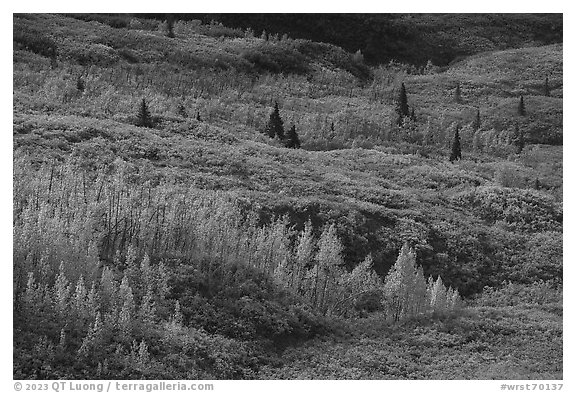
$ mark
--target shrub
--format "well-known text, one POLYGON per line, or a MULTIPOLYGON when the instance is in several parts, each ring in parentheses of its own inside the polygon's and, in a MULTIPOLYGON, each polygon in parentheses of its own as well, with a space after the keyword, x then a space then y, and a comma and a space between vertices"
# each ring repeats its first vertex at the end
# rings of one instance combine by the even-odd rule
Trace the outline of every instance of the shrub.
POLYGON ((16 44, 16 47, 25 50, 33 52, 45 57, 52 58, 56 56, 57 50, 56 42, 52 39, 43 35, 43 34, 33 31, 20 29, 15 27, 13 33, 13 40, 16 44))
POLYGON ((485 287, 480 296, 475 299, 475 303, 482 306, 498 307, 503 306, 512 306, 536 304, 541 305, 553 303, 562 303, 563 294, 562 285, 554 281, 539 281, 529 284, 521 284, 509 282, 505 283, 502 287, 498 288, 490 287, 485 287))
POLYGON ((268 71, 274 73, 287 73, 304 74, 309 72, 309 65, 307 59, 301 54, 296 51, 278 44, 278 45, 264 43, 241 52, 241 57, 248 61, 254 67, 262 71, 268 71))

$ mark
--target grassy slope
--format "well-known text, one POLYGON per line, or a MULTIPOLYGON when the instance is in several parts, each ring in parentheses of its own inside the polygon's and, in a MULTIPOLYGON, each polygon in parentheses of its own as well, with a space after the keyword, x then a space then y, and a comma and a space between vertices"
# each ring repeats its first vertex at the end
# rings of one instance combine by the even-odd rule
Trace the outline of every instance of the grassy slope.
MULTIPOLYGON (((47 70, 48 60, 26 51, 15 51, 15 90, 14 147, 40 157, 73 154, 95 163, 111 162, 118 156, 147 171, 164 176, 173 176, 196 187, 234 191, 270 214, 289 213, 293 221, 300 224, 310 217, 318 223, 336 219, 345 243, 349 263, 357 262, 368 249, 375 255, 376 269, 382 273, 388 269, 404 239, 415 241, 427 273, 445 275, 449 283, 472 293, 486 284, 498 284, 499 275, 482 282, 485 272, 502 269, 509 275, 510 263, 521 263, 526 241, 537 235, 516 229, 502 217, 489 219, 458 201, 472 190, 488 190, 498 185, 494 176, 504 166, 521 175, 515 178, 541 179, 549 190, 534 191, 528 180, 517 184, 553 208, 540 230, 561 231, 561 207, 553 198, 561 196, 561 147, 531 146, 520 156, 505 162, 498 157, 465 154, 468 160, 452 165, 433 153, 429 158, 407 153, 396 145, 372 149, 345 149, 326 152, 286 149, 272 145, 258 133, 258 125, 238 124, 246 111, 260 112, 262 121, 266 118, 271 97, 281 94, 286 116, 308 126, 317 117, 350 111, 359 119, 385 125, 392 107, 387 98, 379 102, 370 99, 370 87, 361 90, 355 82, 343 83, 352 87, 352 98, 338 91, 332 92, 318 70, 334 66, 321 59, 308 59, 313 82, 297 76, 276 77, 258 76, 256 85, 238 95, 233 88, 227 93, 227 114, 216 114, 204 122, 179 118, 174 111, 178 100, 153 83, 145 88, 163 121, 162 129, 146 130, 127 124, 139 98, 135 84, 121 85, 113 91, 117 104, 105 110, 96 100, 103 98, 100 90, 66 102, 61 101, 61 88, 73 86, 78 53, 87 42, 104 51, 102 58, 114 65, 125 64, 118 53, 123 46, 137 53, 142 64, 163 59, 163 53, 178 54, 167 59, 175 67, 184 58, 191 69, 199 65, 214 66, 218 63, 253 72, 258 70, 238 54, 257 41, 218 39, 199 34, 170 41, 157 32, 116 30, 106 26, 44 15, 39 25, 58 42, 64 71, 47 70), (39 66, 44 70, 36 74, 48 76, 45 82, 31 82, 39 66), (112 41, 107 49, 99 46, 103 36, 112 41), (513 257, 500 255, 500 248, 512 249, 513 257)), ((433 359, 449 359, 458 350, 476 355, 462 363, 456 378, 510 378, 512 374, 528 378, 560 376, 556 356, 537 373, 526 364, 525 354, 517 352, 511 359, 504 352, 518 341, 540 340, 535 333, 543 325, 554 338, 552 344, 537 341, 542 351, 561 351, 558 342, 561 332, 559 317, 537 309, 472 309, 454 322, 434 322, 388 330, 390 336, 362 327, 359 334, 326 342, 316 341, 310 352, 290 349, 287 364, 279 370, 263 371, 263 376, 307 377, 297 364, 322 364, 311 377, 414 378, 450 378, 433 359), (483 328, 493 322, 494 336, 465 337, 472 331, 483 328), (418 362, 412 353, 428 344, 432 349, 418 362), (381 364, 385 353, 392 358, 389 365, 375 373, 373 363, 381 364), (359 365, 351 366, 369 350, 370 356, 359 365)), ((439 118, 443 109, 448 120, 473 117, 473 107, 479 106, 488 123, 505 123, 515 108, 514 95, 525 94, 528 117, 546 123, 556 132, 561 125, 562 90, 561 45, 481 54, 455 65, 445 73, 422 76, 405 76, 411 101, 417 105, 418 115, 439 118), (542 97, 535 86, 546 75, 550 75, 553 97, 542 97), (449 97, 456 80, 462 83, 464 104, 453 103, 449 97), (533 65, 520 73, 508 66, 518 62, 533 65)), ((205 108, 218 97, 185 97, 187 107, 205 108)), ((309 138, 322 130, 308 128, 302 135, 309 138)), ((393 85, 376 87, 391 97, 393 85)), ((94 68, 94 81, 108 71, 94 68)), ((537 206, 528 209, 528 215, 539 211, 537 206)), ((507 193, 522 193, 512 187, 507 193)))
POLYGON ((467 309, 462 315, 453 320, 419 320, 392 327, 375 318, 352 324, 350 333, 334 338, 317 339, 286 351, 283 355, 285 363, 280 369, 264 369, 258 377, 265 378, 292 379, 525 379, 562 379, 562 315, 534 305, 508 307, 476 307, 467 309))
POLYGON ((562 44, 549 46, 515 49, 476 55, 457 63, 441 74, 411 77, 408 90, 412 92, 416 108, 422 108, 423 118, 440 110, 445 111, 447 116, 465 124, 471 122, 479 108, 484 128, 510 129, 517 121, 534 142, 554 139, 561 143, 562 132, 562 44), (527 116, 523 117, 516 116, 520 95, 524 96, 527 116), (462 98, 460 103, 454 103, 454 91, 457 83, 460 83, 462 98), (550 97, 545 97, 543 91, 544 79, 549 77, 550 97))

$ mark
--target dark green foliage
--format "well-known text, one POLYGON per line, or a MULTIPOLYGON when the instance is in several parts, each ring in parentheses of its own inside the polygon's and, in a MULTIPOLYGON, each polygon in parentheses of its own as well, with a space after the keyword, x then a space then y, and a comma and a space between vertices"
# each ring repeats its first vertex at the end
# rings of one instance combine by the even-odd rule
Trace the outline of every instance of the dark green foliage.
POLYGON ((451 147, 450 162, 454 162, 456 160, 460 160, 462 155, 461 150, 461 145, 459 131, 460 126, 457 124, 455 128, 454 137, 451 147))
POLYGON ((57 46, 54 40, 39 33, 33 30, 22 30, 14 26, 13 35, 13 40, 15 44, 15 49, 19 48, 33 52, 51 59, 56 57, 57 50, 57 46))
POLYGON ((276 102, 273 110, 266 125, 264 132, 267 135, 271 138, 277 137, 278 139, 283 140, 284 138, 284 133, 283 122, 280 116, 278 102, 276 102))
POLYGON ((202 121, 200 114, 199 110, 198 112, 197 110, 196 116, 196 120, 198 121, 202 121))
POLYGON ((481 125, 480 110, 478 109, 476 113, 476 115, 473 124, 473 130, 476 131, 480 129, 481 125))
POLYGON ((301 147, 301 143, 297 134, 295 125, 292 125, 286 135, 286 142, 285 140, 286 147, 291 148, 299 148, 301 147))
POLYGON ((73 13, 71 14, 65 14, 65 15, 81 20, 88 22, 94 21, 105 24, 111 27, 119 29, 123 28, 127 28, 129 26, 130 18, 129 14, 107 14, 105 13, 89 14, 73 13))
POLYGON ((288 33, 291 37, 308 39, 335 44, 353 53, 360 48, 367 62, 373 64, 384 64, 394 60, 415 64, 424 65, 429 59, 436 65, 445 66, 455 59, 468 55, 498 48, 519 47, 521 43, 532 42, 539 45, 562 42, 562 14, 351 14, 198 14, 190 15, 182 14, 180 18, 200 19, 207 23, 214 19, 221 21, 225 25, 244 29, 249 27, 258 32, 265 30, 269 33, 288 33))
POLYGON ((85 88, 85 83, 82 77, 80 76, 78 76, 76 83, 76 87, 79 92, 84 92, 85 88))
POLYGON ((147 104, 146 103, 145 99, 143 98, 140 103, 136 121, 136 125, 142 127, 152 128, 153 126, 152 118, 147 104))
POLYGON ((241 57, 253 66, 257 71, 266 71, 274 73, 285 73, 304 74, 310 71, 309 59, 290 46, 281 44, 271 44, 266 41, 261 44, 247 49, 241 53, 241 57))
POLYGON ((550 95, 549 81, 548 77, 545 78, 544 89, 544 96, 549 97, 550 95))
POLYGON ((405 117, 409 116, 409 109, 407 96, 406 89, 404 83, 402 83, 400 89, 396 103, 396 113, 398 117, 397 122, 399 126, 402 126, 405 117))
POLYGON ((523 116, 527 115, 526 114, 526 111, 524 101, 523 95, 522 97, 521 95, 520 100, 518 106, 518 115, 523 116))
POLYGON ((460 103, 462 102, 461 93, 460 85, 459 82, 456 86, 454 94, 454 100, 456 103, 460 103))
POLYGON ((174 29, 174 17, 172 14, 168 14, 167 16, 166 25, 167 30, 166 34, 168 38, 175 38, 174 29))

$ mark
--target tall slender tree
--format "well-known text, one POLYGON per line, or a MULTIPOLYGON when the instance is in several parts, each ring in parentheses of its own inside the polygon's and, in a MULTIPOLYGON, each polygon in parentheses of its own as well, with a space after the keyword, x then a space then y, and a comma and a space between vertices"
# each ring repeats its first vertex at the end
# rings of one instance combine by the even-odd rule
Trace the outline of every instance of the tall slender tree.
POLYGON ((76 87, 79 92, 84 92, 85 88, 85 83, 82 77, 78 75, 76 83, 76 87))
POLYGON ((545 78, 544 89, 544 94, 547 98, 548 97, 550 96, 549 81, 548 77, 545 78))
POLYGON ((401 86, 397 102, 396 103, 396 112, 398 116, 397 122, 399 126, 402 126, 404 118, 409 116, 409 109, 406 90, 404 83, 402 83, 401 86))
POLYGON ((475 119, 473 123, 473 129, 474 131, 478 131, 479 130, 481 126, 481 123, 480 112, 478 108, 477 111, 475 119))
POLYGON ((526 111, 524 101, 523 95, 522 97, 521 95, 518 107, 518 113, 520 116, 524 116, 526 115, 526 111))
POLYGON ((456 103, 461 103, 462 99, 461 98, 461 90, 460 85, 461 84, 457 83, 454 94, 454 99, 456 103))
POLYGON ((152 128, 152 121, 151 114, 150 114, 148 106, 144 98, 143 98, 141 102, 139 107, 139 111, 137 115, 137 125, 141 127, 145 127, 152 128))
POLYGON ((461 147, 459 131, 460 126, 457 124, 455 129, 454 138, 452 144, 451 152, 450 159, 449 157, 450 162, 454 162, 456 160, 460 160, 461 158, 461 147))
POLYGON ((166 26, 167 30, 166 35, 170 38, 175 38, 174 29, 174 15, 172 14, 167 14, 166 26))
POLYGON ((286 147, 291 148, 300 148, 301 144, 301 143, 297 134, 295 125, 292 125, 286 135, 286 139, 285 144, 286 142, 286 147))
POLYGON ((270 117, 265 129, 265 133, 271 138, 277 137, 281 140, 285 139, 284 138, 284 133, 283 122, 280 116, 278 102, 275 102, 274 110, 270 115, 270 117))

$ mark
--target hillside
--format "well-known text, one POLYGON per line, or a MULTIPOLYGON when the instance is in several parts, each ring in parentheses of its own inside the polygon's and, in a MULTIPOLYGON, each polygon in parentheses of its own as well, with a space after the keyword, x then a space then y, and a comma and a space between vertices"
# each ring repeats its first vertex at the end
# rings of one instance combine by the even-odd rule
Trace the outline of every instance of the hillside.
MULTIPOLYGON (((446 376, 431 368, 430 358, 449 356, 452 350, 478 352, 482 371, 470 375, 470 363, 454 375, 464 378, 510 378, 511 369, 523 378, 561 378, 561 356, 562 212, 562 44, 486 52, 465 58, 445 69, 432 68, 414 75, 404 64, 370 67, 359 57, 333 45, 285 37, 265 40, 223 25, 176 21, 173 39, 166 35, 166 22, 132 18, 125 28, 61 15, 15 15, 14 20, 14 160, 15 292, 25 308, 28 300, 66 277, 72 293, 81 275, 88 284, 109 268, 117 287, 125 286, 123 275, 139 282, 131 264, 149 259, 154 271, 155 322, 149 327, 136 326, 124 339, 111 339, 125 350, 112 356, 105 345, 86 369, 86 376, 165 377, 173 350, 187 348, 169 378, 324 378, 338 375, 353 378, 437 378, 446 376), (359 298, 356 307, 331 317, 303 293, 281 286, 284 265, 258 265, 262 247, 271 247, 272 258, 292 260, 308 227, 318 243, 331 233, 341 250, 334 283, 352 273, 369 256, 380 281, 394 264, 404 242, 412 247, 426 277, 441 277, 446 287, 456 288, 471 306, 459 316, 440 316, 430 323, 408 321, 396 329, 379 300, 359 298), (299 369, 303 355, 316 359, 329 344, 332 350, 322 361, 329 365, 351 346, 355 352, 378 341, 379 351, 401 351, 427 337, 438 351, 413 371, 385 369, 373 374, 358 370, 342 374, 331 365, 324 372, 299 369), (540 343, 547 362, 537 374, 523 363, 524 354, 506 362, 496 348, 508 330, 520 333, 520 342, 534 341, 533 329, 549 331, 551 344, 540 343), (289 149, 262 133, 276 101, 286 129, 294 123, 303 149, 289 149), (401 126, 395 125, 395 103, 400 82, 404 82, 414 117, 401 126), (460 125, 464 159, 453 163, 447 160, 455 126, 460 125), (151 110, 153 128, 137 126, 137 112, 143 98, 151 110), (516 123, 524 131, 528 145, 517 155, 511 141, 516 123), (486 318, 494 323, 495 337, 468 337, 486 318), (380 340, 364 318, 371 318, 400 338, 380 340), (518 292, 542 297, 509 310, 518 292), (153 361, 134 368, 129 362, 140 351, 153 361), (516 115, 520 95, 526 103, 526 116, 516 115), (132 340, 149 343, 146 350, 130 347, 132 340), (480 109, 481 127, 473 130, 476 109, 480 109), (303 343, 313 346, 308 354, 297 353, 303 343), (455 85, 460 84, 461 98, 454 100, 455 85), (103 358, 111 363, 109 372, 103 371, 103 358), (190 363, 200 350, 202 361, 190 363), (549 95, 542 89, 547 76, 549 95)), ((46 374, 41 363, 58 356, 59 322, 46 313, 46 329, 28 328, 37 311, 23 311, 14 324, 23 337, 18 346, 16 375, 40 378, 70 376, 86 360, 65 356, 56 372, 46 374), (40 357, 38 366, 23 366, 29 358, 40 357)), ((83 327, 69 330, 69 346, 82 348, 84 335, 95 329, 95 311, 83 327)), ((136 305, 147 297, 144 281, 131 289, 136 305)), ((348 359, 338 366, 349 370, 355 359, 348 359)))
MULTIPOLYGON (((339 46, 352 53, 360 50, 372 65, 387 63, 392 60, 423 66, 429 61, 440 66, 445 66, 456 59, 486 51, 501 50, 526 46, 539 46, 562 42, 563 27, 561 14, 370 14, 266 14, 142 14, 138 16, 163 20, 171 17, 182 20, 199 20, 206 24, 216 21, 230 27, 253 30, 259 38, 263 32, 282 35, 287 33, 290 37, 329 43, 339 46)), ((131 16, 82 15, 77 13, 75 17, 87 20, 98 20, 116 27, 127 27, 131 16)))

